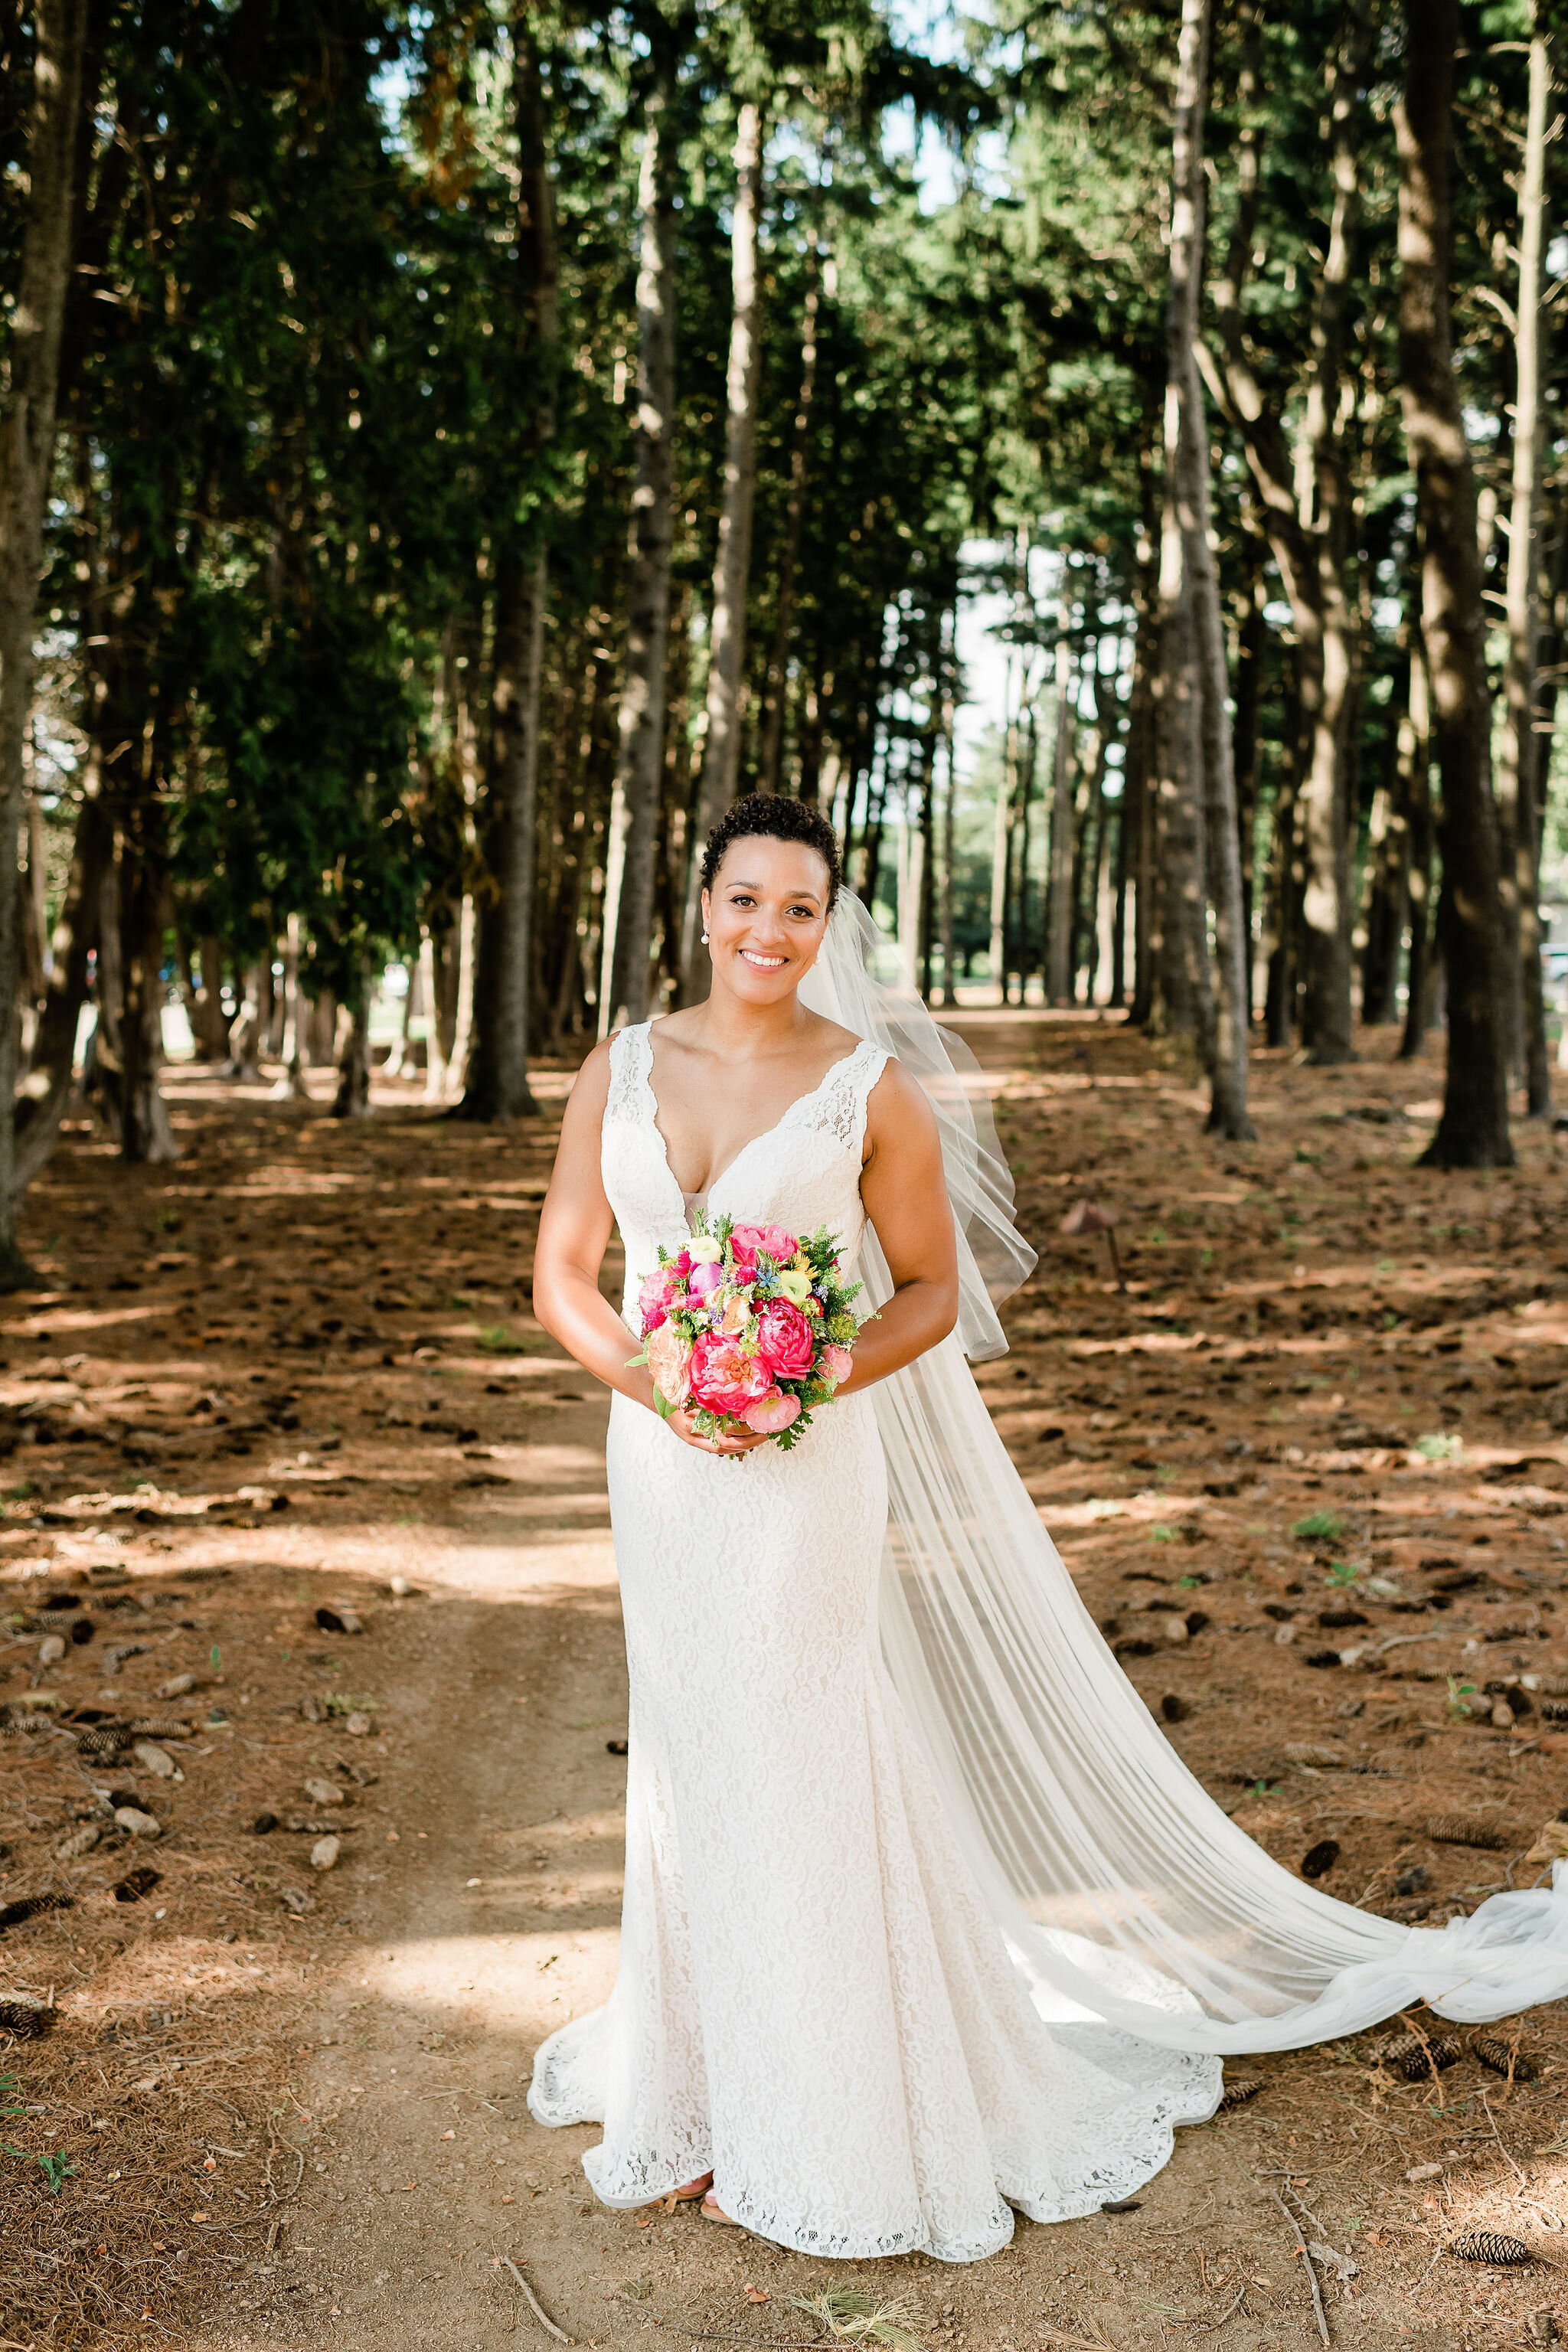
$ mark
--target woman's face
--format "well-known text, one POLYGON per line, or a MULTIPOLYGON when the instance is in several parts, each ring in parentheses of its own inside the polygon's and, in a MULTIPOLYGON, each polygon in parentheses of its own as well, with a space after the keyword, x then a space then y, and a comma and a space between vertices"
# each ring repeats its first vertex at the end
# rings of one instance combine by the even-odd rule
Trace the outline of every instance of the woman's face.
POLYGON ((728 844, 711 889, 703 892, 702 904, 715 982, 749 1004, 775 1003, 798 987, 820 950, 828 918, 830 877, 826 859, 814 847, 765 835, 742 835, 728 844))

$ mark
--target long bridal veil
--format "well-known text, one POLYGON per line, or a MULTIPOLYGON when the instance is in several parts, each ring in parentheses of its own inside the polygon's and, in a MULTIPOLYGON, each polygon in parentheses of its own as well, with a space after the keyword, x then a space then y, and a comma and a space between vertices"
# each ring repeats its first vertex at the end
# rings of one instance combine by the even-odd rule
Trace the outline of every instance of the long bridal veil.
MULTIPOLYGON (((1290 1875, 1228 1819, 1168 1744, 1091 1621, 996 1433, 965 1360, 1005 1349, 994 1303, 1023 1281, 1035 1258, 1012 1224, 1013 1181, 996 1143, 987 1092, 967 1048, 935 1024, 916 993, 877 978, 881 935, 866 908, 844 891, 802 1001, 890 1051, 922 1081, 937 1112, 960 1246, 960 1327, 945 1342, 874 1391, 889 1477, 889 1522, 878 1604, 887 1664, 974 1873, 1041 2014, 1052 2021, 1097 2021, 1170 2048, 1212 2054, 1296 2047, 1361 2030, 1419 1998, 1453 2021, 1478 2022, 1568 1994, 1568 1864, 1555 1865, 1553 1885, 1496 1895, 1440 1930, 1401 1926, 1341 1902, 1290 1875)), ((873 1305, 891 1294, 886 1261, 868 1230, 859 1268, 873 1305)))

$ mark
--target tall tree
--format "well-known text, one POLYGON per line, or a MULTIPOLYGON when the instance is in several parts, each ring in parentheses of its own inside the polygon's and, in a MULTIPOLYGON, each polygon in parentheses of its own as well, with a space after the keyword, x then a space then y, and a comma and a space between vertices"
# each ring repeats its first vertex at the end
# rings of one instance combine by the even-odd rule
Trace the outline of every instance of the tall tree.
POLYGON ((1200 526, 1197 499, 1204 425, 1194 397, 1197 386, 1195 348, 1203 236, 1203 117, 1210 19, 1207 0, 1183 0, 1176 71, 1171 172, 1170 269, 1165 323, 1164 469, 1158 585, 1159 653, 1155 681, 1154 886, 1158 913, 1152 939, 1153 1026, 1194 1041, 1206 1066, 1214 1066, 1214 1001, 1206 938, 1204 819, 1203 650, 1191 544, 1200 526))
POLYGON ((1399 362, 1405 432, 1415 480, 1422 541, 1422 624, 1431 698, 1433 742, 1443 791, 1439 839, 1444 869, 1437 927, 1448 982, 1447 1076, 1442 1116, 1425 1160, 1438 1167, 1511 1165, 1507 1102, 1507 1009, 1502 943, 1498 916, 1499 846, 1489 772, 1489 709, 1475 478, 1453 361, 1450 310, 1452 227, 1449 173, 1454 135, 1453 84, 1459 25, 1458 0, 1405 0, 1405 86, 1394 110, 1399 164, 1399 362))
POLYGON ((681 950, 682 994, 689 998, 698 992, 695 960, 701 843, 737 792, 741 748, 747 593, 756 475, 757 395, 761 368, 761 317, 758 251, 766 113, 759 99, 744 98, 739 108, 734 150, 735 186, 731 242, 732 305, 727 378, 727 417, 723 492, 709 622, 709 662, 703 761, 685 907, 681 950))
POLYGON ((88 0, 37 0, 34 16, 33 84, 27 142, 27 194, 18 289, 0 385, 0 1287, 15 1287, 28 1276, 15 1237, 18 1188, 13 1106, 16 1078, 16 1002, 21 969, 21 898, 16 861, 25 795, 24 751, 32 699, 34 632, 47 507, 53 471, 61 332, 71 264, 83 63, 88 25, 88 0))
POLYGON ((1501 891, 1505 944, 1513 974, 1507 982, 1512 1066, 1523 1068, 1530 1117, 1547 1115, 1552 1110, 1541 961, 1538 873, 1540 743, 1536 731, 1536 679, 1540 627, 1542 286, 1547 226, 1546 160, 1550 137, 1552 61, 1540 6, 1532 6, 1526 130, 1518 201, 1518 272, 1514 308, 1516 380, 1506 593, 1508 646, 1496 790, 1503 859, 1501 891))
POLYGON ((606 855, 599 1030, 605 1035, 623 1011, 633 1024, 647 1017, 662 779, 672 545, 676 383, 675 135, 678 55, 676 40, 661 20, 655 33, 655 78, 647 96, 638 196, 640 247, 637 290, 638 361, 635 432, 637 463, 626 601, 626 646, 619 715, 619 748, 606 855))
POLYGON ((496 894, 484 911, 475 988, 473 1040, 460 1110, 467 1118, 504 1121, 531 1114, 535 1108, 527 1076, 544 623, 548 598, 548 501, 541 478, 554 432, 559 334, 559 263, 553 186, 549 163, 541 56, 532 11, 523 0, 511 16, 512 112, 517 155, 515 264, 505 320, 515 379, 519 431, 503 460, 509 476, 496 554, 489 752, 487 771, 484 851, 496 894))

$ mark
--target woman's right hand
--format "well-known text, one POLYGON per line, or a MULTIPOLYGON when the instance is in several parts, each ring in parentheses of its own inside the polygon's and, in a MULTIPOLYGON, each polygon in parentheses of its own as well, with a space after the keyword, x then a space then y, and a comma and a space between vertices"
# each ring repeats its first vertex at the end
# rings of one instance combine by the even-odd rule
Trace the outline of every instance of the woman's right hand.
POLYGON ((684 1410, 676 1409, 664 1415, 667 1424, 683 1443, 705 1454, 746 1454, 769 1441, 764 1434, 750 1431, 742 1425, 727 1423, 721 1433, 712 1436, 699 1431, 684 1410))

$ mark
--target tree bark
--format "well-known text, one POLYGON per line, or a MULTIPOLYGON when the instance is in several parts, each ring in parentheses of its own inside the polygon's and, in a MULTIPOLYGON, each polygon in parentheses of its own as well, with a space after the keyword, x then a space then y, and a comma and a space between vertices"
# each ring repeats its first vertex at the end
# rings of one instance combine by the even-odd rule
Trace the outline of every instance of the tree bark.
POLYGON ((1075 930, 1073 893, 1075 831, 1074 721, 1073 695, 1075 681, 1072 647, 1066 636, 1066 613, 1055 650, 1055 715, 1051 809, 1048 839, 1048 882, 1047 1001, 1055 1006, 1069 1003, 1073 997, 1075 930))
POLYGON ((805 504, 806 472, 816 373, 820 271, 816 236, 814 229, 808 235, 803 322, 800 389, 794 423, 789 486, 776 604, 773 642, 768 668, 766 707, 758 761, 759 789, 775 793, 780 789, 787 686, 789 646, 805 504))
POLYGON ((1367 60, 1367 0, 1348 0, 1335 58, 1331 100, 1335 196, 1328 256, 1314 312, 1310 406, 1323 425, 1310 443, 1314 513, 1306 520, 1299 509, 1295 470, 1274 404, 1267 398, 1247 357, 1239 307, 1256 242, 1260 189, 1261 43, 1258 10, 1249 6, 1243 25, 1242 129, 1237 146, 1237 205, 1225 268, 1215 287, 1214 305, 1222 356, 1218 368, 1197 348, 1212 392, 1241 437, 1263 524, 1292 610, 1302 746, 1293 814, 1308 869, 1301 901, 1301 967, 1308 982, 1306 1024, 1312 1059, 1331 1063, 1348 1060, 1352 1049, 1348 762, 1353 673, 1353 618, 1343 583, 1351 511, 1337 397, 1359 210, 1359 92, 1367 60))
POLYGON ((690 852, 680 957, 682 1001, 706 994, 706 980, 699 985, 695 964, 700 910, 701 854, 708 834, 736 794, 739 774, 747 594, 755 478, 756 410, 761 362, 761 321, 758 249, 764 140, 764 110, 749 99, 740 106, 734 152, 736 182, 731 236, 732 311, 727 379, 727 425, 723 497, 712 589, 703 765, 690 852))
POLYGON ((123 812, 121 869, 121 914, 123 998, 121 1028, 121 1066, 120 1097, 121 1150, 127 1163, 164 1164, 180 1156, 158 1082, 163 1060, 162 1024, 164 992, 161 973, 167 929, 168 877, 166 811, 161 794, 150 788, 135 796, 123 812))
POLYGON ((1499 845, 1489 777, 1489 712, 1475 483, 1453 362, 1449 306, 1451 234, 1449 184, 1458 0, 1405 0, 1405 83, 1394 110, 1399 164, 1399 361, 1404 422, 1423 534, 1423 633, 1431 689, 1434 746, 1442 782, 1441 845, 1444 874, 1438 918, 1448 991, 1447 1075, 1443 1115, 1424 1160, 1430 1165, 1487 1167, 1512 1164, 1506 1089, 1506 1003, 1498 907, 1499 845))
POLYGON ((105 877, 112 872, 113 829, 99 790, 95 766, 89 761, 87 791, 79 814, 72 858, 52 938, 52 960, 27 1077, 15 1107, 16 1184, 23 1192, 45 1164, 55 1144, 73 1076, 75 1045, 82 1008, 87 1000, 89 959, 99 940, 105 877))
MULTIPOLYGON (((541 698, 548 581, 543 501, 526 528, 508 530, 497 562, 489 753, 486 790, 485 857, 498 894, 484 912, 476 996, 474 1039, 459 1112, 467 1119, 502 1122, 534 1114, 528 1068, 541 698)), ((512 99, 519 170, 512 331, 519 370, 532 402, 514 459, 520 493, 553 436, 559 327, 559 266, 553 188, 548 163, 540 52, 526 5, 512 14, 512 99)))
POLYGON ((34 70, 19 278, 0 394, 0 1289, 17 1287, 32 1277, 15 1239, 20 1186, 15 1132, 17 1030, 15 1015, 21 951, 17 854, 25 793, 24 750, 32 696, 32 646, 47 506, 53 471, 62 323, 72 258, 83 57, 87 39, 88 0, 36 0, 34 70))
POLYGON ((1334 192, 1328 243, 1312 321, 1312 361, 1306 415, 1315 511, 1303 518, 1316 566, 1321 629, 1321 690, 1300 801, 1300 822, 1307 871, 1301 907, 1305 1041, 1312 1062, 1330 1066, 1353 1059, 1352 995, 1353 907, 1351 873, 1350 746, 1356 659, 1356 614, 1345 577, 1352 550, 1352 504, 1340 399, 1351 288, 1362 206, 1360 167, 1362 89, 1372 46, 1371 0, 1345 0, 1330 92, 1331 163, 1334 192))
POLYGON ((283 1026, 279 1050, 282 1070, 273 1092, 280 1098, 303 1097, 308 1092, 302 1075, 302 1029, 305 1008, 300 984, 300 970, 301 927, 299 914, 291 913, 287 917, 282 946, 283 979, 283 1026))
POLYGON ((342 1010, 347 1017, 341 1022, 342 1039, 338 1056, 338 1085, 331 1113, 333 1118, 356 1118, 370 1116, 368 1031, 370 988, 368 972, 363 967, 354 972, 342 1010))
POLYGON ((1536 844, 1540 761, 1535 711, 1540 613, 1540 482, 1542 434, 1542 376, 1543 260, 1548 229, 1546 184, 1552 68, 1546 32, 1536 6, 1531 27, 1524 166, 1519 191, 1518 278, 1515 303, 1516 390, 1505 613, 1508 635, 1503 717, 1496 781, 1502 865, 1503 940, 1512 976, 1506 987, 1510 1013, 1510 1066, 1525 1075, 1529 1116, 1548 1116, 1552 1108, 1542 982, 1536 844))
POLYGON ((598 1034, 605 1035, 622 1013, 634 1024, 647 1016, 657 861, 662 794, 673 512, 676 377, 675 58, 667 48, 648 98, 638 197, 641 239, 637 284, 638 373, 635 439, 637 466, 627 591, 627 641, 619 714, 618 755, 606 855, 605 936, 598 1011, 598 1034))
POLYGON ((1210 18, 1208 0, 1182 0, 1173 142, 1169 287, 1165 320, 1164 472, 1159 583, 1160 650, 1156 684, 1155 887, 1158 894, 1151 1024, 1156 1032, 1192 1039, 1210 1071, 1214 1067, 1215 1016, 1207 950, 1204 836, 1204 657, 1193 545, 1205 524, 1195 503, 1203 420, 1194 409, 1197 306, 1203 247, 1203 116, 1210 18))
POLYGON ((1406 708, 1400 725, 1398 749, 1398 792, 1405 813, 1408 835, 1407 892, 1410 940, 1406 970, 1406 1009, 1399 1057, 1415 1058, 1421 1050, 1431 1009, 1434 929, 1431 890, 1435 833, 1430 776, 1432 748, 1429 689, 1420 622, 1420 585, 1417 582, 1406 708))

